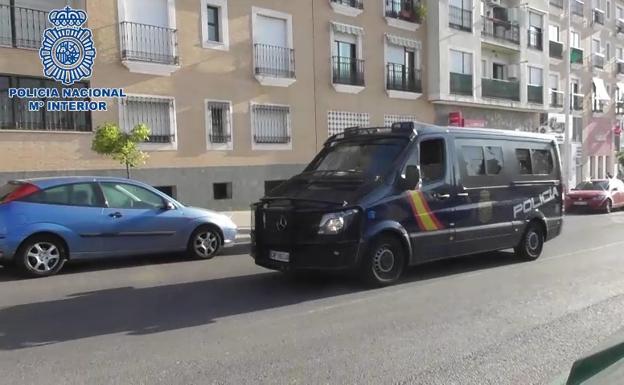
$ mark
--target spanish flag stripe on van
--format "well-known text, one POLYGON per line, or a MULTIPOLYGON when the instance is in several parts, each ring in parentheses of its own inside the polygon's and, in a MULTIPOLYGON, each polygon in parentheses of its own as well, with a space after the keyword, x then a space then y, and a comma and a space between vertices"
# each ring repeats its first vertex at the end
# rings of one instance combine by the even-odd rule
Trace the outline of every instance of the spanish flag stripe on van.
POLYGON ((407 193, 409 202, 416 220, 417 220, 419 228, 423 231, 433 231, 442 229, 443 227, 439 221, 431 211, 423 195, 420 191, 411 191, 407 193))

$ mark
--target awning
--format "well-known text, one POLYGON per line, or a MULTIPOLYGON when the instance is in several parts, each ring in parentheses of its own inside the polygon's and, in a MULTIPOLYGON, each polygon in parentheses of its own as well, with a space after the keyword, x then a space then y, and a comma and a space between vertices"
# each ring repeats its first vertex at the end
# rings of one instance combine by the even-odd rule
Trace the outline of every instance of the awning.
POLYGON ((596 89, 596 97, 598 100, 605 101, 609 101, 611 100, 608 92, 604 83, 603 79, 602 79, 595 77, 593 79, 593 83, 596 89))
POLYGON ((332 27, 334 31, 347 34, 358 35, 364 35, 364 29, 356 26, 341 23, 333 22, 332 23, 332 27))
POLYGON ((419 41, 406 38, 394 35, 388 34, 386 34, 386 37, 389 43, 400 46, 413 49, 420 50, 422 46, 421 42, 419 41))

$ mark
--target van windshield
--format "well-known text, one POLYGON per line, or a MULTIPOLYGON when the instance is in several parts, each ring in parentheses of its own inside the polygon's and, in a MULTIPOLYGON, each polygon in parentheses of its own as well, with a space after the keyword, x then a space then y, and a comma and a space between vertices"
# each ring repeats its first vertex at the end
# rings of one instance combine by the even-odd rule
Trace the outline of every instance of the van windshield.
POLYGON ((340 142, 330 147, 325 148, 313 162, 308 167, 303 174, 313 174, 317 173, 326 175, 331 174, 337 176, 356 174, 360 174, 367 178, 372 178, 381 176, 388 172, 391 166, 404 149, 408 142, 406 139, 378 139, 380 140, 367 141, 340 142))

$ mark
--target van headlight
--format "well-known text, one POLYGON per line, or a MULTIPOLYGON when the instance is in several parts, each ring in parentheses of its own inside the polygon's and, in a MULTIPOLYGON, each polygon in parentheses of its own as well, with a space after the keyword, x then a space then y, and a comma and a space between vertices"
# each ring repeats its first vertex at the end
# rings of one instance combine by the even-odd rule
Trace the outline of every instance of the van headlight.
POLYGON ((322 216, 319 226, 318 234, 323 234, 327 235, 334 234, 338 234, 345 230, 353 221, 358 213, 358 209, 351 209, 344 211, 326 214, 322 216))

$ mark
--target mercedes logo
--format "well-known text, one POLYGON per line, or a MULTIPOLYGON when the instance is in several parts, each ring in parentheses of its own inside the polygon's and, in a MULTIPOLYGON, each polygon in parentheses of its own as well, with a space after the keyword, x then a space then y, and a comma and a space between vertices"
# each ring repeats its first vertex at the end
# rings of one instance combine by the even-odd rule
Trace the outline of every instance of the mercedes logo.
POLYGON ((278 231, 284 231, 286 228, 288 223, 286 218, 282 215, 279 219, 276 224, 276 227, 278 231))

